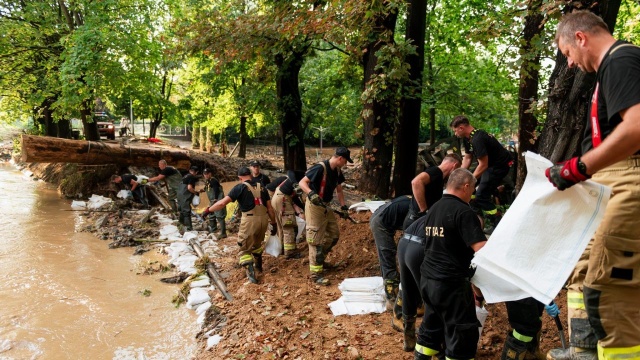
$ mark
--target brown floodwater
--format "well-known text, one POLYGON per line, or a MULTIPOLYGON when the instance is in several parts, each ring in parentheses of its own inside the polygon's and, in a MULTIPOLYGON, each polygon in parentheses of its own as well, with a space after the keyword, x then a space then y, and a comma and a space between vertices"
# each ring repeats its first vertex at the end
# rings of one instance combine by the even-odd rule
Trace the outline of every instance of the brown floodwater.
POLYGON ((45 183, 33 181, 11 165, 0 163, 0 359, 190 359, 196 352, 195 335, 199 329, 194 312, 183 307, 175 308, 170 299, 178 292, 178 286, 161 283, 158 279, 168 274, 137 275, 136 270, 151 262, 165 259, 153 251, 141 256, 134 256, 132 248, 108 249, 108 242, 100 240, 90 233, 76 232, 80 219, 77 213, 70 211, 70 202, 59 198, 55 189, 45 183))

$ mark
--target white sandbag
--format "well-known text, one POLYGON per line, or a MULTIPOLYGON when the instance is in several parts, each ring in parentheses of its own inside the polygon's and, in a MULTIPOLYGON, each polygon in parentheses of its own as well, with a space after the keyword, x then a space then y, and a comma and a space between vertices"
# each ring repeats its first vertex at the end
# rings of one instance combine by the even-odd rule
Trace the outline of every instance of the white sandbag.
POLYGON ((280 240, 277 235, 270 235, 265 245, 264 250, 266 253, 274 257, 278 257, 281 253, 282 249, 282 244, 280 240))
POLYGON ((87 203, 87 207, 92 210, 96 210, 101 208, 106 205, 112 203, 112 200, 108 198, 99 195, 93 194, 87 203))
POLYGON ((178 271, 185 272, 189 274, 192 274, 197 272, 195 268, 195 261, 199 259, 196 255, 190 254, 181 255, 171 264, 175 265, 178 271))
POLYGON ((190 283, 190 287, 192 288, 199 287, 205 287, 210 286, 210 282, 209 278, 204 278, 204 279, 193 281, 190 283))
POLYGON ((481 325, 479 328, 479 334, 480 338, 482 336, 482 332, 484 325, 489 313, 488 312, 484 306, 481 308, 477 306, 475 308, 476 311, 476 315, 481 325))
POLYGON ((198 305, 202 304, 211 300, 208 293, 208 289, 204 288, 195 288, 191 289, 187 298, 187 302, 186 306, 190 309, 195 309, 198 305))
POLYGON ((176 234, 176 233, 181 237, 183 236, 179 234, 179 229, 174 225, 166 225, 162 227, 161 227, 159 231, 159 239, 162 240, 166 240, 170 234, 176 234))
POLYGON ((492 234, 491 238, 483 248, 476 253, 472 261, 477 270, 471 280, 482 292, 487 303, 492 303, 517 300, 528 297, 532 297, 545 304, 550 303, 562 288, 603 217, 611 192, 610 188, 589 180, 580 183, 564 191, 559 191, 546 179, 545 170, 553 163, 539 155, 527 151, 525 158, 528 170, 526 180, 521 191, 492 234))
POLYGON ((361 278, 346 278, 343 282, 339 284, 338 288, 343 292, 360 292, 377 293, 384 292, 384 285, 382 277, 363 277, 361 278))
POLYGON ((194 239, 198 237, 198 235, 197 231, 188 231, 183 234, 182 239, 183 241, 187 242, 192 239, 194 239))
POLYGON ((192 204, 195 208, 196 207, 200 205, 200 194, 196 194, 192 199, 192 204))
POLYGON ((366 202, 361 202, 353 204, 348 209, 353 210, 357 212, 362 211, 368 211, 375 212, 378 208, 386 203, 385 201, 364 201, 366 202))
POLYGON ((201 315, 205 313, 212 305, 213 304, 209 301, 206 302, 201 304, 195 309, 195 312, 197 315, 201 315))
POLYGON ((87 203, 83 201, 78 201, 74 200, 71 204, 71 208, 74 210, 82 210, 87 209, 87 203))
POLYGON ((382 313, 386 311, 385 305, 385 301, 377 302, 348 302, 344 301, 344 297, 342 297, 337 300, 328 304, 334 316, 345 315, 359 315, 373 313, 382 313))
POLYGON ((221 340, 222 338, 223 337, 217 334, 212 336, 207 339, 207 345, 206 349, 208 350, 214 346, 216 346, 221 340))
POLYGON ((124 189, 122 190, 121 190, 117 193, 116 197, 123 199, 132 199, 133 197, 132 191, 124 189))
POLYGON ((296 217, 296 221, 298 229, 298 232, 296 236, 296 243, 298 243, 302 240, 302 236, 303 236, 305 230, 306 224, 305 220, 297 216, 296 217))

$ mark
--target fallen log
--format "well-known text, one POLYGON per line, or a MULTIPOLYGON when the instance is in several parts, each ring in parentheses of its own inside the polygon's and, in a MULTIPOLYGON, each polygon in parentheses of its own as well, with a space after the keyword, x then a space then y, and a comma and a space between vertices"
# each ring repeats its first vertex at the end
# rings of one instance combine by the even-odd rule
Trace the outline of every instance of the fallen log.
POLYGON ((28 135, 22 134, 22 162, 35 162, 52 163, 59 162, 89 164, 89 165, 104 164, 134 165, 156 167, 160 159, 166 160, 168 164, 177 168, 188 169, 190 165, 190 155, 188 151, 163 148, 150 145, 139 145, 135 146, 83 140, 72 140, 52 137, 28 135))
MULTIPOLYGON (((226 285, 223 280, 221 275, 219 274, 212 263, 207 263, 207 271, 209 275, 213 281, 214 285, 228 301, 232 301, 233 297, 229 294, 227 290, 226 285)), ((195 242, 194 238, 188 241, 200 259, 206 256, 206 255, 200 245, 195 242)))

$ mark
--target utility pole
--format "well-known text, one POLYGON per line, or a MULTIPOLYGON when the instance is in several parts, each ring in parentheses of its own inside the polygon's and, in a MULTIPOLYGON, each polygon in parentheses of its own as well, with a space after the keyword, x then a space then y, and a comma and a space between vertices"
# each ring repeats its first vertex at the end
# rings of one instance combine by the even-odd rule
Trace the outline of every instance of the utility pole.
POLYGON ((320 133, 320 152, 322 152, 323 144, 323 133, 324 131, 328 131, 329 127, 325 127, 319 126, 321 127, 314 127, 314 129, 318 130, 320 133))
POLYGON ((132 135, 135 136, 135 128, 133 116, 132 104, 132 100, 130 97, 130 124, 131 122, 132 135))

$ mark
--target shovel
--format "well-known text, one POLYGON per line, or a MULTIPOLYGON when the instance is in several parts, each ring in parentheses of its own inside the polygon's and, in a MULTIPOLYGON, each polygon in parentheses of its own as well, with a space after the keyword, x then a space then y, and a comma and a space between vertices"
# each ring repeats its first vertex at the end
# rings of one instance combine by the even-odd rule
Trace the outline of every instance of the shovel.
POLYGON ((554 318, 555 323, 558 329, 561 342, 562 346, 563 349, 567 349, 567 345, 566 340, 561 321, 558 314, 554 318))

